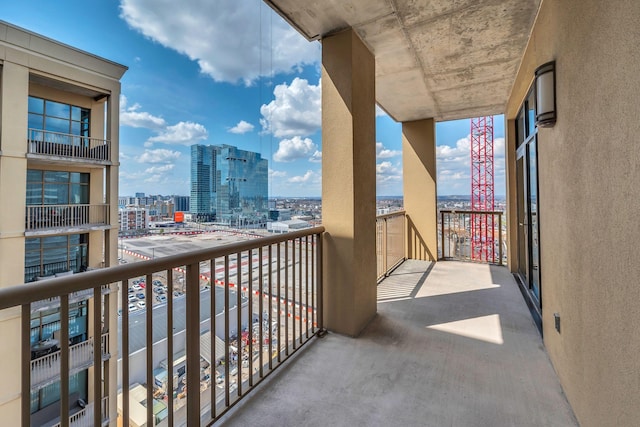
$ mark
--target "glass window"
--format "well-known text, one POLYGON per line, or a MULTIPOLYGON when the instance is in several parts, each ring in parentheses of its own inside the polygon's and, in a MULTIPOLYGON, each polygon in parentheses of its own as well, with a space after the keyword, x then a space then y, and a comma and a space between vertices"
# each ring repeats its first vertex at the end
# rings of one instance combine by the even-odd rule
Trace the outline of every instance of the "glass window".
POLYGON ((34 181, 38 182, 42 181, 43 171, 39 170, 29 169, 27 171, 27 181, 30 182, 34 182, 34 181))
POLYGON ((35 114, 29 113, 28 118, 28 127, 31 129, 42 130, 44 127, 43 117, 44 116, 35 114))
POLYGON ((75 183, 84 183, 88 184, 89 180, 89 174, 85 173, 71 172, 70 175, 70 182, 75 183))
POLYGON ((40 98, 33 97, 29 97, 28 102, 28 111, 31 113, 37 113, 41 115, 44 114, 44 100, 40 98))
POLYGON ((44 199, 43 204, 48 205, 60 205, 69 204, 69 185, 64 183, 60 184, 44 184, 44 199))
POLYGON ((49 205, 72 204, 89 204, 89 174, 85 173, 58 171, 51 171, 31 170, 27 170, 27 188, 26 201, 27 205, 49 205))
POLYGON ((516 146, 520 145, 524 142, 525 138, 524 130, 525 128, 523 109, 522 111, 521 109, 516 119, 516 138, 517 138, 516 142, 517 142, 516 146))
POLYGON ((72 113, 71 119, 75 121, 80 121, 81 119, 81 115, 82 109, 79 107, 73 106, 71 109, 71 115, 72 113))
POLYGON ((532 135, 535 130, 535 91, 531 90, 526 103, 527 107, 527 137, 532 135))
POLYGON ((88 234, 78 234, 25 239, 25 282, 29 282, 35 280, 39 277, 45 277, 70 270, 76 272, 78 272, 86 270, 88 259, 88 234))
POLYGON ((68 120, 70 119, 71 106, 66 104, 61 103, 47 100, 45 103, 45 115, 51 117, 55 117, 62 118, 68 120))
POLYGON ((58 118, 49 117, 45 117, 45 130, 52 132, 68 134, 70 133, 70 121, 58 118))
POLYGON ((43 194, 42 195, 43 188, 41 183, 27 183, 26 194, 26 205, 38 205, 42 204, 43 194))
MULTIPOLYGON (((89 136, 90 120, 90 110, 85 108, 80 107, 34 97, 29 97, 29 113, 28 124, 29 128, 80 136, 89 136)), ((65 143, 70 143, 74 140, 56 140, 52 142, 65 143)))
POLYGON ((45 182, 69 182, 69 172, 59 171, 44 171, 44 178, 45 182))

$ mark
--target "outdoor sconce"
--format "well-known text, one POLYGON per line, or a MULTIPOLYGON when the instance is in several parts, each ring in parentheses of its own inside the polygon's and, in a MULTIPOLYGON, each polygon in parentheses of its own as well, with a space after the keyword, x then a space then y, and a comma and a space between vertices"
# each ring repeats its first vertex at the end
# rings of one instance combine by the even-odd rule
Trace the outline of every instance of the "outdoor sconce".
POLYGON ((542 65, 535 70, 536 102, 536 108, 535 117, 536 125, 540 127, 550 127, 554 125, 557 117, 556 110, 555 83, 555 60, 542 65))

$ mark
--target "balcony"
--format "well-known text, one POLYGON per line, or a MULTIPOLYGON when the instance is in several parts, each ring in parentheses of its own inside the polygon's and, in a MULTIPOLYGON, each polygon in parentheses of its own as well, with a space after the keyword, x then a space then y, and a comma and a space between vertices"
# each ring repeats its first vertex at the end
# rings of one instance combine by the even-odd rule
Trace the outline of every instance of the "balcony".
MULTIPOLYGON (((41 343, 31 348, 32 357, 36 356, 31 362, 31 385, 32 389, 41 388, 58 380, 60 376, 61 358, 61 352, 59 349, 59 342, 56 340, 48 340, 50 341, 41 343), (42 357, 38 355, 45 353, 42 357)), ((93 336, 88 339, 80 343, 69 346, 69 373, 73 374, 89 367, 93 365, 93 353, 94 349, 93 336)), ((102 361, 106 360, 110 357, 109 350, 109 333, 101 335, 101 341, 102 361)))
MULTIPOLYGON (((90 401, 84 408, 79 408, 81 409, 69 416, 69 427, 90 427, 94 426, 94 403, 90 401)), ((108 414, 109 397, 102 398, 101 406, 102 414, 108 414)), ((104 426, 109 425, 109 418, 103 418, 101 425, 104 426)), ((60 421, 50 424, 50 427, 61 427, 60 421)), ((47 425, 42 427, 48 427, 47 425)))
MULTIPOLYGON (((67 383, 75 362, 93 360, 90 382, 95 401, 110 397, 112 404, 89 418, 95 426, 107 419, 124 424, 209 425, 223 418, 231 425, 300 425, 329 424, 388 425, 399 421, 407 425, 470 425, 577 425, 516 284, 506 268, 490 264, 407 260, 399 265, 394 256, 380 253, 390 260, 378 290, 378 314, 357 339, 326 332, 323 326, 323 226, 310 229, 73 275, 0 290, 0 310, 29 306, 44 298, 59 298, 61 314, 59 365, 71 367, 59 371, 61 384, 67 383), (94 319, 92 336, 101 336, 101 321, 121 310, 117 323, 126 325, 118 336, 121 359, 117 364, 118 385, 103 382, 105 366, 102 355, 66 346, 70 295, 82 291, 94 293, 88 305, 94 319), (129 312, 127 289, 142 280, 157 287, 183 285, 184 295, 167 292, 167 301, 129 312), (110 286, 112 293, 103 293, 102 286, 110 286), (250 392, 252 400, 241 401, 250 392)), ((29 417, 29 394, 36 377, 31 361, 22 358, 22 417, 29 417)), ((22 352, 29 351, 29 310, 22 310, 22 352)), ((59 419, 69 419, 68 397, 62 389, 59 419)), ((389 242, 399 229, 405 227, 395 224, 386 231, 389 242)), ((154 299, 151 285, 144 288, 147 303, 154 299)), ((393 221, 406 221, 400 212, 393 221)))
POLYGON ((406 260, 378 286, 378 315, 357 339, 330 333, 314 342, 303 352, 292 360, 276 379, 267 383, 247 402, 225 418, 224 426, 267 425, 340 425, 527 426, 578 426, 516 284, 506 268, 492 265, 454 261, 432 263, 424 261, 406 260))
POLYGON ((110 145, 110 141, 104 139, 47 131, 36 129, 28 129, 28 144, 27 157, 36 160, 52 163, 67 163, 70 161, 84 163, 88 162, 95 164, 107 165, 111 164, 110 145))
POLYGON ((109 205, 105 204, 68 204, 64 205, 26 205, 25 235, 40 235, 60 232, 60 230, 83 230, 104 229, 109 227, 109 205))

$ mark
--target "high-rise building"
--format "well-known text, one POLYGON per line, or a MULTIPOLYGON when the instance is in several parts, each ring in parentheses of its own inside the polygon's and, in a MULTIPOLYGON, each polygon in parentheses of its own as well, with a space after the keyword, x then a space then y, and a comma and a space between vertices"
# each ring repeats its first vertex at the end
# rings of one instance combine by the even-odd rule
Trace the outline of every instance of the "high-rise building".
MULTIPOLYGON (((0 219, 0 287, 15 286, 20 283, 39 281, 117 264, 118 200, 118 126, 120 79, 127 68, 0 21, 1 80, 0 97, 0 219)), ((48 300, 31 304, 30 335, 31 359, 31 425, 48 425, 59 416, 60 374, 55 368, 60 352, 61 327, 60 302, 48 300)), ((90 328, 92 293, 73 294, 68 306, 70 354, 74 364, 69 376, 71 411, 84 404, 93 404, 87 378, 95 360, 90 355, 94 347, 100 348, 101 336, 93 337, 90 328)), ((107 337, 117 315, 117 303, 106 304, 111 296, 104 294, 104 305, 112 308, 101 317, 107 337)), ((115 373, 116 346, 102 345, 103 364, 115 373)), ((7 315, 0 320, 0 336, 6 336, 8 331, 19 327, 19 320, 7 315)), ((115 376, 103 378, 104 395, 115 392, 116 380, 115 376)), ((13 353, 20 354, 20 343, 3 339, 3 346, 15 346, 13 353)), ((19 365, 19 360, 7 360, 2 356, 10 371, 19 365)), ((14 376, 5 377, 3 387, 14 388, 14 376)), ((13 400, 1 400, 0 410, 11 405, 13 400)), ((4 419, 3 423, 14 425, 13 421, 4 419)))
POLYGON ((268 194, 268 162, 258 153, 239 149, 229 145, 216 146, 192 145, 191 150, 191 189, 190 212, 200 218, 213 219, 229 222, 233 224, 251 221, 266 219, 268 194))
POLYGON ((190 208, 190 197, 188 196, 172 196, 173 200, 174 208, 176 212, 188 212, 190 208))

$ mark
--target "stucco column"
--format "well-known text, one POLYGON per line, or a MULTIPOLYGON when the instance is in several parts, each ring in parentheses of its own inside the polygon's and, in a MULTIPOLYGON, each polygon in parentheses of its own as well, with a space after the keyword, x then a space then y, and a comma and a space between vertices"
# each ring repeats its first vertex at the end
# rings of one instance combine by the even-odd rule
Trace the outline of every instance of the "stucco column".
MULTIPOLYGON (((24 268, 25 246, 24 238, 25 222, 26 182, 27 119, 28 115, 29 75, 27 67, 5 61, 1 69, 2 74, 0 96, 1 125, 0 132, 0 216, 0 286, 5 287, 18 285, 24 282, 24 268)), ((0 311, 0 335, 3 339, 3 344, 0 348, 0 359, 4 367, 2 386, 0 390, 0 412, 3 425, 20 425, 21 359, 20 308, 0 311)))
POLYGON ((432 118, 402 123, 404 205, 407 219, 407 241, 406 256, 410 259, 436 261, 437 257, 437 186, 435 136, 435 123, 432 118))
POLYGON ((325 326, 332 331, 352 336, 358 335, 376 313, 376 280, 375 201, 376 185, 375 162, 375 62, 372 54, 351 29, 323 39, 322 44, 322 141, 323 145, 322 180, 323 221, 326 231, 324 243, 323 275, 325 326))

